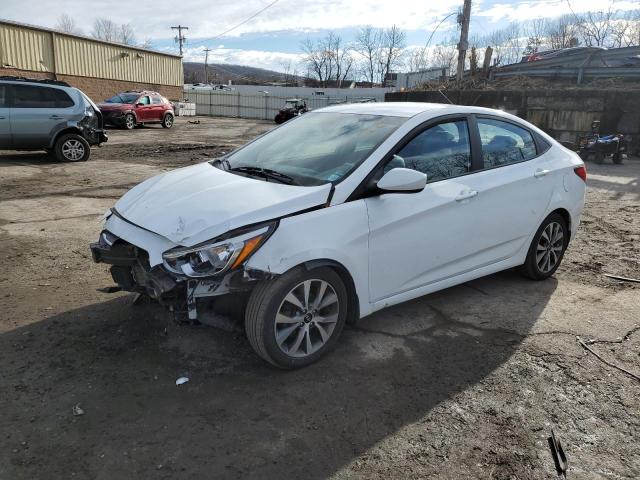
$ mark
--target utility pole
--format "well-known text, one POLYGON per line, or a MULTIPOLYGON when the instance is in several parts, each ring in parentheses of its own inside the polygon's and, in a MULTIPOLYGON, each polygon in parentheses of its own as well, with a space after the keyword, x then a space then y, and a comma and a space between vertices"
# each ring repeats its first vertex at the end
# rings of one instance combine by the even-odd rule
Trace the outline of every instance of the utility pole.
POLYGON ((205 82, 203 83, 207 84, 209 83, 208 70, 208 53, 213 50, 205 46, 204 50, 205 52, 204 72, 205 74, 205 82))
POLYGON ((471 10, 471 0, 464 0, 463 10, 457 21, 461 26, 461 30, 460 41, 458 45, 458 58, 456 79, 458 83, 461 83, 465 64, 466 54, 468 47, 468 37, 470 20, 471 10))
POLYGON ((178 30, 178 35, 179 36, 175 37, 175 42, 179 44, 179 48, 180 56, 184 55, 183 54, 183 46, 186 41, 186 38, 182 33, 183 30, 188 30, 188 27, 179 25, 177 26, 172 26, 171 29, 176 30, 178 30))

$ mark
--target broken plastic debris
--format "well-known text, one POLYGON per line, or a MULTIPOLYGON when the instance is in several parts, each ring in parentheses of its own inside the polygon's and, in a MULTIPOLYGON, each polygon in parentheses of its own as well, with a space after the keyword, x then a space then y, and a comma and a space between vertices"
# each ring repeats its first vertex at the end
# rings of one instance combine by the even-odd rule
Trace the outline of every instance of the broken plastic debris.
POLYGON ((178 386, 186 383, 190 380, 189 379, 188 377, 181 377, 176 380, 176 385, 178 386))
POLYGON ((80 407, 80 404, 76 404, 72 409, 74 417, 75 416, 80 416, 85 414, 84 410, 80 407))

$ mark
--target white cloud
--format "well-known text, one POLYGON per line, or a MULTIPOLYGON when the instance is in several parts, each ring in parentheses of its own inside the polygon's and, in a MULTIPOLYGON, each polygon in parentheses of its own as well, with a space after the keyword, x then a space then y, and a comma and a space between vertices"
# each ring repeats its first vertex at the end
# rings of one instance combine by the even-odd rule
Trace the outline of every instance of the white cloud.
MULTIPOLYGON (((279 71, 284 71, 284 65, 290 62, 292 73, 296 68, 300 73, 302 69, 301 62, 304 55, 282 52, 245 49, 231 49, 222 47, 209 51, 209 63, 245 65, 279 71)), ((203 46, 193 46, 186 49, 184 53, 184 60, 188 62, 204 62, 203 46)))
MULTIPOLYGON (((570 12, 579 13, 590 11, 597 11, 606 10, 609 6, 609 2, 602 0, 573 0, 568 3, 567 0, 531 0, 508 3, 497 3, 487 9, 478 8, 474 9, 474 15, 487 18, 494 23, 504 20, 511 21, 521 21, 544 17, 548 18, 572 13, 570 12)), ((636 1, 625 1, 612 1, 611 6, 612 10, 626 11, 640 8, 640 4, 636 1)))

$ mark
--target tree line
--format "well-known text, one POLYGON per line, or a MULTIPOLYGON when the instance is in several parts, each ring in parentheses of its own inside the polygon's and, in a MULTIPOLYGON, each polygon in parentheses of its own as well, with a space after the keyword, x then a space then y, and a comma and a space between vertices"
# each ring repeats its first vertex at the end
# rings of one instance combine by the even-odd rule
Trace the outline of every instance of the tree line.
MULTIPOLYGON (((355 80, 372 85, 385 85, 389 73, 400 71, 417 71, 429 68, 440 68, 450 75, 455 73, 458 55, 456 34, 434 46, 406 47, 406 33, 394 25, 390 28, 384 29, 367 26, 359 29, 352 42, 347 42, 339 35, 332 31, 319 40, 306 39, 301 46, 303 53, 302 66, 307 70, 307 77, 313 78, 322 86, 343 86, 345 82, 355 80)), ((503 65, 520 62, 523 56, 550 49, 560 49, 581 46, 615 48, 640 45, 640 10, 617 12, 610 7, 606 10, 579 14, 571 13, 555 18, 540 18, 522 22, 512 22, 504 27, 482 35, 471 35, 465 67, 473 69, 483 62, 486 47, 493 47, 492 65, 503 65)))

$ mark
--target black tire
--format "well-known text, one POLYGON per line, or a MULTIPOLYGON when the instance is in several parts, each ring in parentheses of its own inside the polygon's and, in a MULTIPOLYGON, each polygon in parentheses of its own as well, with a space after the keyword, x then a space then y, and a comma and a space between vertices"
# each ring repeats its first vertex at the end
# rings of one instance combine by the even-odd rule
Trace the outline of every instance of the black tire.
MULTIPOLYGON (((259 356, 276 367, 287 369, 301 368, 314 362, 334 348, 344 326, 347 315, 347 303, 350 299, 345 286, 339 275, 332 268, 324 267, 308 270, 303 266, 297 267, 274 279, 261 282, 253 289, 246 308, 245 321, 246 335, 252 347, 259 356), (313 352, 305 356, 293 356, 286 353, 278 344, 276 338, 276 316, 280 311, 281 306, 285 304, 285 297, 294 289, 307 280, 312 280, 316 282, 325 282, 332 288, 336 295, 338 304, 337 311, 337 320, 327 340, 313 352)), ((315 329, 316 340, 320 340, 320 336, 316 326, 309 324, 308 331, 315 329)), ((299 324, 303 327, 309 321, 305 320, 299 324)), ((309 339, 313 335, 309 333, 309 339)))
POLYGON ((554 212, 549 215, 542 223, 534 236, 528 251, 525 263, 521 267, 521 273, 528 278, 535 280, 543 280, 548 278, 553 275, 561 263, 569 241, 569 232, 567 224, 563 216, 554 212), (550 263, 555 257, 555 262, 549 269, 541 268, 538 260, 541 251, 543 256, 542 261, 545 257, 545 250, 539 250, 539 246, 544 247, 546 243, 543 234, 548 234, 547 227, 553 224, 557 224, 561 229, 562 235, 562 242, 557 241, 556 245, 562 249, 557 251, 549 252, 550 248, 546 251, 546 256, 550 257, 550 263))
POLYGON ((55 155, 58 160, 64 162, 74 162, 87 161, 90 157, 90 152, 91 152, 89 143, 79 134, 70 133, 62 135, 57 139, 54 148, 55 155))
POLYGON ((132 130, 135 127, 137 123, 135 117, 132 113, 129 113, 125 115, 124 119, 123 128, 128 130, 132 130))
POLYGON ((169 113, 168 113, 164 115, 162 122, 162 127, 165 128, 170 128, 172 127, 174 122, 174 118, 173 114, 169 113))
POLYGON ((285 120, 283 116, 279 114, 277 114, 274 119, 275 123, 278 124, 282 124, 285 120))
POLYGON ((614 164, 622 164, 623 162, 623 158, 622 153, 618 153, 620 152, 613 154, 612 159, 614 164))

